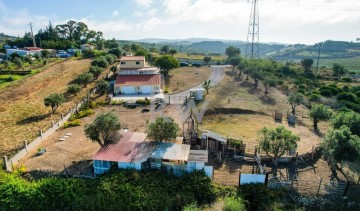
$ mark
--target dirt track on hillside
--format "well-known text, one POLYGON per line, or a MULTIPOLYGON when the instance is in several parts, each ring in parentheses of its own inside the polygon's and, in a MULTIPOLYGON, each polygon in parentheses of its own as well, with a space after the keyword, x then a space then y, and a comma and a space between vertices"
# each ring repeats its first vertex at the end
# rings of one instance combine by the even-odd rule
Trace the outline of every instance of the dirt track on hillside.
MULTIPOLYGON (((17 82, 0 91, 0 129, 1 133, 0 140, 0 155, 8 154, 13 152, 15 148, 19 148, 24 140, 32 140, 37 134, 39 129, 45 130, 51 125, 51 121, 58 121, 61 114, 66 114, 69 108, 75 106, 75 101, 80 98, 82 94, 72 98, 60 106, 54 115, 49 114, 51 109, 45 106, 43 101, 45 97, 52 93, 65 93, 67 89, 68 84, 79 75, 87 71, 90 64, 90 60, 86 59, 80 60, 67 60, 57 64, 49 66, 39 73, 17 82)), ((85 89, 81 91, 84 93, 85 89)))

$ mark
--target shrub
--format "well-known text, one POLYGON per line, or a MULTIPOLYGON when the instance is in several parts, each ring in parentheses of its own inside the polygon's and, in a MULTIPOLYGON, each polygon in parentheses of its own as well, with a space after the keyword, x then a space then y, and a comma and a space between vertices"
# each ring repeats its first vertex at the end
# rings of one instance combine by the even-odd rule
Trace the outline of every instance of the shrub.
POLYGON ((239 149, 243 142, 242 140, 230 139, 229 140, 230 145, 236 148, 237 149, 239 149))
POLYGON ((331 91, 327 89, 322 89, 320 92, 321 95, 327 97, 331 97, 332 95, 331 91))
POLYGON ((170 91, 168 87, 165 87, 164 89, 164 93, 170 93, 170 91))
POLYGON ((107 54, 105 57, 109 64, 113 64, 115 61, 117 57, 115 55, 111 54, 107 54))
POLYGON ((112 100, 110 103, 110 105, 123 105, 125 102, 126 101, 120 100, 112 100))
POLYGON ((140 99, 136 101, 137 104, 146 105, 150 105, 150 100, 146 98, 144 100, 140 99))
POLYGON ((277 83, 278 85, 282 86, 284 83, 284 81, 282 80, 278 80, 277 83))
POLYGON ((356 96, 354 94, 348 93, 342 93, 337 96, 337 100, 340 101, 344 100, 345 101, 349 101, 355 103, 357 102, 356 96))
POLYGON ((226 211, 246 211, 245 205, 244 201, 240 198, 234 197, 225 197, 224 199, 224 203, 223 210, 226 211))
POLYGON ((92 66, 96 66, 104 68, 107 68, 109 65, 109 63, 106 57, 105 56, 101 56, 97 58, 92 61, 91 64, 92 66))
POLYGON ((349 77, 343 77, 342 76, 341 81, 346 82, 350 82, 353 80, 349 77))
POLYGON ((347 86, 345 86, 341 89, 345 92, 349 92, 350 90, 349 86, 345 85, 347 86))
POLYGON ((197 203, 192 203, 184 207, 183 211, 201 211, 200 207, 199 209, 198 206, 195 204, 197 203))
POLYGON ((305 89, 306 88, 305 85, 302 84, 297 87, 300 89, 305 89))
POLYGON ((80 126, 81 125, 81 121, 79 119, 75 119, 75 120, 65 122, 64 124, 64 128, 75 127, 76 126, 80 126))
POLYGON ((309 101, 314 102, 318 102, 320 99, 320 95, 313 93, 311 95, 310 93, 309 99, 308 97, 309 101))
POLYGON ((70 118, 69 117, 69 121, 73 121, 81 118, 89 116, 93 114, 95 114, 93 113, 95 112, 90 109, 86 110, 81 110, 76 113, 72 114, 70 118))

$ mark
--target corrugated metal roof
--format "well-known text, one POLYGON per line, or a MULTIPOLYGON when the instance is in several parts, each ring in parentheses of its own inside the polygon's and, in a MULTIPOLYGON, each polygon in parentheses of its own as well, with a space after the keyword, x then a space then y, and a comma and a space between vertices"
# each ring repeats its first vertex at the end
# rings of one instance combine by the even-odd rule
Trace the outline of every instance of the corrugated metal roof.
POLYGON ((123 86, 135 86, 154 85, 160 85, 161 79, 160 75, 158 74, 138 74, 136 75, 121 75, 117 76, 115 84, 123 86))
POLYGON ((228 140, 224 138, 220 135, 214 132, 210 131, 206 131, 206 133, 201 134, 204 135, 210 138, 215 139, 222 142, 226 143, 227 141, 228 140))
POLYGON ((206 150, 190 150, 188 158, 188 160, 186 161, 191 162, 208 162, 208 151, 206 150))
POLYGON ((96 154, 93 158, 93 160, 99 160, 119 162, 136 162, 145 160, 148 158, 158 158, 171 160, 175 160, 186 161, 188 158, 190 150, 190 145, 177 144, 171 143, 158 142, 150 141, 145 141, 146 137, 144 133, 129 132, 120 131, 123 136, 119 142, 115 144, 110 144, 102 147, 96 154))
POLYGON ((188 158, 190 150, 190 145, 187 145, 170 143, 158 142, 154 142, 156 143, 156 147, 152 153, 151 156, 151 158, 158 158, 171 160, 175 160, 186 161, 188 158))

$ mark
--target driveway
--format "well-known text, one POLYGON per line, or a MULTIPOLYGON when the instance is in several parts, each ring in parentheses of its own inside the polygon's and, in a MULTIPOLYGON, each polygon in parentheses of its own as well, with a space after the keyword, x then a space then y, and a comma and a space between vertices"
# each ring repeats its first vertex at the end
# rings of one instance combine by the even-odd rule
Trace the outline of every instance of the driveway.
MULTIPOLYGON (((222 65, 224 66, 211 66, 211 74, 208 80, 212 81, 210 82, 211 86, 214 86, 218 84, 223 78, 225 73, 224 72, 224 68, 229 66, 225 65, 222 65)), ((169 98, 171 99, 171 103, 174 104, 181 104, 183 103, 186 96, 190 96, 190 89, 187 90, 179 93, 165 95, 165 101, 167 101, 168 103, 169 98)), ((200 84, 196 86, 191 88, 202 88, 202 84, 200 84)))

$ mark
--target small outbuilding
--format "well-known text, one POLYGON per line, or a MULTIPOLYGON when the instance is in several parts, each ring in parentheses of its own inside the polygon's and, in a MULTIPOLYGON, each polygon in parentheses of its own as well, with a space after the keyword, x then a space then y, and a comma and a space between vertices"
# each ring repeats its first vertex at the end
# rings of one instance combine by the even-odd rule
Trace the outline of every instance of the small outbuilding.
POLYGON ((198 101, 200 101, 204 98, 203 97, 204 88, 193 88, 189 90, 190 92, 190 98, 192 98, 198 101))
POLYGON ((201 148, 210 151, 218 151, 225 152, 226 145, 227 143, 227 139, 216 133, 211 131, 207 131, 201 135, 201 148))

